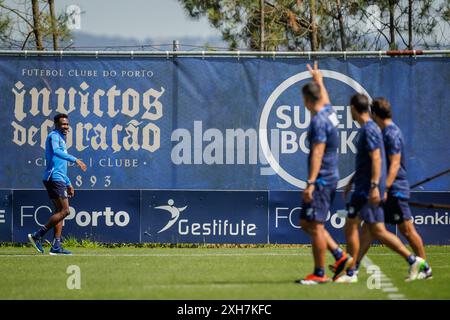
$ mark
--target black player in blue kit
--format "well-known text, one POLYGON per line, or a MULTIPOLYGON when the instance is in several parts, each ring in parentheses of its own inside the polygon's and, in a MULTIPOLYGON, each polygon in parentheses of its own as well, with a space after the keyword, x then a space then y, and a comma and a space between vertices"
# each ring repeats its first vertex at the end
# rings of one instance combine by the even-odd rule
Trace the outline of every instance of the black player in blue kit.
POLYGON ((40 253, 44 253, 44 249, 42 245, 43 236, 52 228, 54 228, 54 237, 50 251, 50 255, 66 255, 72 253, 61 246, 61 236, 64 218, 69 214, 69 206, 68 197, 74 196, 74 189, 67 175, 67 170, 68 162, 76 163, 84 172, 88 167, 79 159, 67 153, 65 137, 69 129, 69 123, 67 114, 58 114, 54 117, 55 129, 48 136, 46 140, 46 147, 45 152, 47 165, 43 175, 43 183, 55 208, 55 211, 46 224, 37 231, 32 234, 28 234, 28 239, 36 250, 40 253))

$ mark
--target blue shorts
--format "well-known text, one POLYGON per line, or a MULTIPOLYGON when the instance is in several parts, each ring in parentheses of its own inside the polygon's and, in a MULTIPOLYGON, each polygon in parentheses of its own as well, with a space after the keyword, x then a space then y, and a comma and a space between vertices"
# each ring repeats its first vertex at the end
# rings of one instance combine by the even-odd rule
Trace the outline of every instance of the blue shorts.
POLYGON ((56 199, 60 198, 63 199, 67 199, 68 197, 67 191, 67 187, 65 183, 61 181, 48 181, 44 180, 43 183, 46 188, 50 199, 56 199))
POLYGON ((300 214, 300 218, 309 221, 315 221, 323 223, 326 221, 331 204, 334 199, 336 191, 336 184, 328 186, 329 185, 316 184, 313 193, 313 201, 309 203, 302 203, 302 208, 300 214))
POLYGON ((384 222, 384 215, 383 208, 381 202, 379 205, 375 206, 369 203, 368 199, 364 197, 356 196, 352 196, 350 202, 347 206, 348 214, 348 218, 353 219, 359 216, 362 221, 372 224, 373 223, 384 222))
POLYGON ((400 224, 407 220, 411 220, 412 218, 411 212, 409 207, 408 200, 396 197, 388 194, 387 200, 384 206, 384 214, 386 223, 393 224, 400 224))

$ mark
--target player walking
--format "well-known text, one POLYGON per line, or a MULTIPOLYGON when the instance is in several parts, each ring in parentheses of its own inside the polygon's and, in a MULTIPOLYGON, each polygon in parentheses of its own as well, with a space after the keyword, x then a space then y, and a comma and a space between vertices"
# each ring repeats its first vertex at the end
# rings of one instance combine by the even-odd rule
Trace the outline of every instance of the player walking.
POLYGON ((302 195, 303 202, 300 217, 300 224, 303 230, 310 235, 312 242, 312 248, 315 264, 313 273, 296 282, 303 284, 318 284, 328 282, 329 278, 325 274, 325 257, 327 248, 331 251, 336 261, 334 267, 335 273, 333 280, 339 276, 352 261, 352 258, 342 251, 326 230, 324 224, 336 191, 337 183, 339 179, 338 164, 338 152, 339 140, 337 128, 339 122, 330 102, 328 94, 323 82, 323 77, 319 69, 316 61, 313 69, 307 65, 314 81, 308 83, 302 89, 304 105, 313 114, 307 136, 310 148, 308 160, 308 177, 307 186, 302 195))
POLYGON ((69 206, 68 197, 74 196, 74 189, 67 175, 67 162, 76 163, 84 172, 88 168, 82 161, 67 153, 65 138, 69 128, 68 116, 65 114, 58 114, 54 117, 55 129, 48 136, 46 140, 46 147, 45 151, 46 157, 46 169, 43 176, 43 182, 47 190, 49 196, 55 208, 55 212, 44 226, 33 234, 28 234, 28 238, 31 243, 38 252, 44 253, 44 249, 42 245, 42 237, 52 228, 54 228, 54 237, 50 251, 50 255, 71 254, 71 252, 63 248, 61 244, 61 239, 63 219, 69 215, 69 206))
MULTIPOLYGON (((390 104, 385 98, 376 98, 372 103, 371 108, 372 118, 382 130, 384 145, 385 145, 387 166, 386 191, 383 198, 385 202, 383 207, 385 222, 397 226, 402 235, 407 239, 415 254, 425 260, 426 258, 422 239, 416 230, 412 221, 412 217, 408 201, 410 197, 410 190, 407 176, 403 135, 400 129, 392 120, 392 109, 390 104)), ((358 269, 360 262, 368 250, 373 239, 370 237, 370 233, 366 233, 367 236, 361 238, 361 247, 356 264, 356 268, 358 269)), ((432 270, 426 261, 418 277, 432 279, 432 270)))
MULTIPOLYGON (((371 118, 369 112, 369 102, 368 97, 362 94, 355 94, 350 101, 352 118, 360 124, 359 135, 355 165, 355 173, 351 183, 345 189, 345 195, 349 192, 353 182, 355 186, 348 208, 348 216, 346 220, 345 231, 349 254, 357 258, 359 251, 359 236, 358 231, 361 219, 364 223, 363 234, 369 233, 372 238, 376 239, 405 258, 410 266, 408 280, 416 280, 419 273, 425 262, 423 259, 412 254, 403 244, 400 239, 385 228, 383 210, 381 204, 381 196, 385 193, 386 183, 386 171, 385 150, 381 130, 371 118)), ((358 282, 357 276, 355 272, 355 263, 335 282, 350 283, 358 282)))

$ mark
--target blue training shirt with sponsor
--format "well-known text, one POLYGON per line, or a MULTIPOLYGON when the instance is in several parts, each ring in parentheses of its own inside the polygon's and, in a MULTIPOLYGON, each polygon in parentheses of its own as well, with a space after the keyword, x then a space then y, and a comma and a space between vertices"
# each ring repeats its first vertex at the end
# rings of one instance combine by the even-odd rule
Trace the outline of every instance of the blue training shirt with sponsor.
POLYGON ((60 181, 64 182, 67 186, 71 185, 70 180, 67 175, 67 161, 73 162, 77 161, 75 157, 67 153, 67 150, 64 136, 61 132, 57 130, 53 130, 48 136, 46 140, 46 147, 45 151, 46 159, 46 168, 43 176, 43 180, 50 181, 60 181))
POLYGON ((369 153, 379 148, 380 150, 382 162, 381 171, 381 176, 379 184, 380 195, 382 198, 385 190, 386 176, 386 159, 382 133, 379 127, 373 120, 368 120, 359 130, 359 136, 357 144, 357 151, 355 165, 355 172, 353 181, 355 185, 354 195, 366 198, 369 196, 372 173, 372 160, 369 153))
POLYGON ((409 199, 410 195, 410 191, 409 184, 407 178, 407 174, 405 162, 406 157, 404 150, 404 139, 401 131, 395 123, 391 123, 383 129, 383 137, 386 153, 387 169, 390 165, 389 155, 401 154, 401 160, 400 167, 398 171, 397 175, 389 191, 390 194, 396 197, 405 199, 409 199))
MULTIPOLYGON (((331 105, 327 104, 312 118, 308 131, 307 137, 311 151, 313 144, 319 143, 325 143, 325 150, 318 176, 316 181, 325 185, 332 185, 338 182, 339 178, 338 163, 338 154, 339 140, 337 127, 339 123, 335 112, 331 105)), ((310 163, 312 152, 310 152, 308 158, 308 172, 310 169, 310 163)))

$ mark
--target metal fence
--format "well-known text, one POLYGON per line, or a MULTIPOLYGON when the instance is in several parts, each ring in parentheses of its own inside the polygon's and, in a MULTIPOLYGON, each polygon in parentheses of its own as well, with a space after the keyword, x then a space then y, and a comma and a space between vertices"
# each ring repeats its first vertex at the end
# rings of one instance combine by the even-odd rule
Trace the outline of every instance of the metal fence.
POLYGON ((178 57, 220 57, 253 58, 257 57, 276 58, 299 58, 338 57, 346 59, 348 57, 381 57, 406 56, 410 57, 427 56, 445 56, 450 55, 450 50, 399 50, 377 51, 304 51, 300 52, 288 51, 175 51, 82 51, 56 51, 0 50, 0 56, 20 56, 24 57, 31 56, 57 56, 61 57, 68 56, 74 56, 79 57, 83 56, 92 57, 110 57, 114 56, 127 57, 165 57, 169 58, 178 57))

